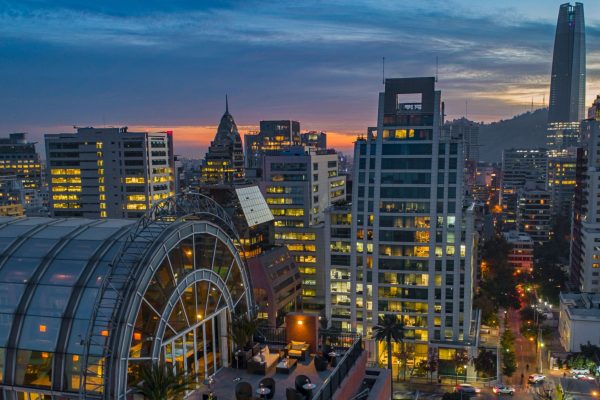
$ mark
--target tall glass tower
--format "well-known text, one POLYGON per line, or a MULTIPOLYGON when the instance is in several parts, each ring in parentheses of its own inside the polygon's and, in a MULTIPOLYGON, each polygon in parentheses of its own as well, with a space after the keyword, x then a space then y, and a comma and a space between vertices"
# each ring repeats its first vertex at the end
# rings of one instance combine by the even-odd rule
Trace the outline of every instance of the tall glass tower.
POLYGON ((584 118, 586 70, 585 29, 583 3, 570 4, 566 3, 560 6, 555 37, 552 69, 547 139, 549 147, 555 149, 563 149, 577 144, 579 136, 579 123, 584 118))

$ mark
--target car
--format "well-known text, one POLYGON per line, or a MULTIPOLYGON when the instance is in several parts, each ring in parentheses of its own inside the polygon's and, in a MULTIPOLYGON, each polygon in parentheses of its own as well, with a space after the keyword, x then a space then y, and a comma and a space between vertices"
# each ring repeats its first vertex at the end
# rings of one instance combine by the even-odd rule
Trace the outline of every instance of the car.
POLYGON ((455 392, 457 392, 465 394, 471 394, 476 395, 474 394, 480 393, 481 390, 469 384, 463 383, 464 384, 459 384, 455 386, 455 392))
POLYGON ((587 369, 579 368, 574 368, 570 370, 570 373, 575 376, 580 375, 589 375, 590 373, 591 372, 587 369))
POLYGON ((546 377, 544 375, 538 374, 531 374, 533 375, 529 375, 528 380, 529 383, 534 384, 539 383, 544 381, 546 377))
POLYGON ((592 376, 585 374, 577 374, 579 375, 574 375, 574 378, 580 380, 588 380, 592 381, 596 379, 592 376))
POLYGON ((498 384, 494 386, 493 387, 492 389, 495 394, 505 394, 514 395, 515 391, 515 389, 511 387, 502 385, 503 384, 498 384))

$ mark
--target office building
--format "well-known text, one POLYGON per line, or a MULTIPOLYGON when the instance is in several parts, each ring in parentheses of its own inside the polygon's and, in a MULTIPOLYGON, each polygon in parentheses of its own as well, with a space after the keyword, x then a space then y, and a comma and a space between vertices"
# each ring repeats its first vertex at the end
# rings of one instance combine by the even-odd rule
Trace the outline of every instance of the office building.
MULTIPOLYGON (((442 134, 442 104, 440 91, 435 90, 435 78, 409 78, 404 79, 385 79, 385 92, 379 94, 378 126, 369 129, 366 137, 359 137, 355 144, 350 239, 344 238, 345 231, 332 231, 348 224, 348 211, 330 212, 331 217, 341 219, 337 224, 331 223, 329 273, 330 290, 332 298, 331 313, 339 327, 347 327, 368 337, 383 314, 395 315, 405 326, 405 341, 414 351, 415 364, 427 358, 430 349, 438 353, 441 373, 445 373, 457 349, 465 349, 472 337, 472 301, 475 247, 473 207, 463 208, 463 166, 462 141, 442 134)), ((380 363, 385 363, 387 355, 383 344, 371 341, 372 356, 380 363)), ((394 344, 393 354, 401 350, 394 344)))
POLYGON ((502 160, 502 172, 500 205, 502 208, 503 218, 503 222, 508 229, 515 227, 519 193, 525 186, 527 182, 535 184, 546 184, 547 156, 547 151, 544 149, 508 149, 503 151, 502 160))
POLYGON ((510 266, 514 268, 515 272, 519 273, 530 274, 533 270, 533 260, 534 242, 530 236, 526 233, 517 231, 509 231, 507 232, 503 232, 503 237, 511 247, 508 256, 508 262, 510 266))
POLYGON ((325 150, 327 147, 327 136, 325 132, 319 131, 308 131, 300 134, 301 146, 307 147, 319 150, 325 150))
POLYGON ((600 146, 600 96, 598 96, 590 109, 586 120, 582 121, 581 130, 583 147, 579 148, 577 154, 574 202, 572 224, 572 236, 570 258, 570 284, 572 289, 583 292, 600 292, 600 156, 597 150, 600 146))
POLYGON ((28 209, 36 206, 36 199, 40 196, 39 192, 43 190, 42 177, 42 171, 40 159, 35 147, 35 143, 26 141, 26 133, 11 133, 8 138, 0 138, 0 177, 15 178, 19 183, 21 193, 23 198, 19 200, 23 207, 28 209))
POLYGON ((325 249, 318 244, 324 243, 324 229, 325 211, 332 203, 345 199, 345 177, 338 174, 338 155, 333 151, 317 151, 311 149, 295 148, 280 152, 276 155, 265 155, 263 159, 263 180, 260 186, 275 219, 275 243, 287 245, 303 277, 303 309, 319 310, 325 307, 325 272, 324 265, 325 249))
POLYGON ((586 77, 586 56, 585 33, 584 11, 582 3, 569 4, 565 3, 560 6, 557 23, 554 46, 552 69, 548 121, 547 146, 554 149, 562 149, 577 145, 579 137, 579 123, 584 117, 586 77))
POLYGON ((546 190, 550 193, 553 215, 570 218, 572 211, 575 182, 577 151, 576 147, 560 150, 548 150, 548 160, 546 190))
POLYGON ((168 197, 174 194, 174 164, 172 132, 129 132, 127 128, 87 128, 77 128, 77 133, 46 134, 45 138, 50 199, 50 211, 53 216, 68 217, 103 218, 137 218, 146 212, 154 202, 168 197))
POLYGON ((540 245, 550 240, 552 236, 552 207, 551 196, 549 192, 533 185, 525 185, 525 187, 519 191, 519 195, 517 217, 517 226, 519 231, 527 233, 535 243, 540 245))
POLYGON ((226 109, 221 119, 214 139, 211 143, 205 156, 201 171, 200 181, 204 184, 233 183, 243 181, 245 176, 244 165, 244 156, 241 138, 233 117, 229 112, 228 103, 226 100, 226 109))
POLYGON ((590 344, 596 346, 600 346, 600 294, 584 293, 560 293, 560 300, 559 327, 560 340, 563 347, 567 352, 579 352, 582 345, 590 344))

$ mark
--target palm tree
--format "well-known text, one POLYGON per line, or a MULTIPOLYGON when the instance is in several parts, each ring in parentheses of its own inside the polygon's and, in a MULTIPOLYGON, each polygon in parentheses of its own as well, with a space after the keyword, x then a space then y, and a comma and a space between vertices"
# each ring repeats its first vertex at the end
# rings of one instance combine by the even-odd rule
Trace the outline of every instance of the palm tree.
POLYGON ((143 365, 140 369, 139 374, 139 382, 134 388, 135 393, 140 394, 147 400, 161 400, 180 399, 184 397, 187 392, 196 388, 196 375, 183 373, 174 373, 172 369, 157 365, 147 366, 143 365))
POLYGON ((386 314, 382 317, 379 317, 379 323, 373 329, 374 338, 378 341, 385 341, 387 348, 388 369, 392 370, 392 342, 404 344, 404 325, 402 321, 399 321, 395 315, 386 314))

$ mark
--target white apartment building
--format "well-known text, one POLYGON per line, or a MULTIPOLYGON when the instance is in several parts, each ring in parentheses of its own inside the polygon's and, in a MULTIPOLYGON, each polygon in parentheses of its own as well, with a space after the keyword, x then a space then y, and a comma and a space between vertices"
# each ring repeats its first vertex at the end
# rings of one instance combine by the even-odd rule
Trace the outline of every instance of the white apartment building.
POLYGON ((559 331, 561 343, 565 350, 569 352, 579 352, 581 345, 585 345, 589 343, 593 345, 600 346, 600 294, 582 293, 560 293, 559 331))
POLYGON ((50 210, 52 215, 58 217, 115 218, 139 218, 155 202, 166 198, 174 194, 174 161, 172 132, 128 132, 127 127, 119 128, 77 128, 77 133, 45 134, 50 210))

